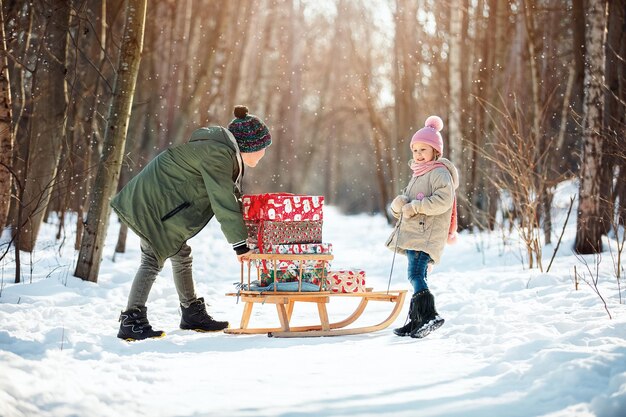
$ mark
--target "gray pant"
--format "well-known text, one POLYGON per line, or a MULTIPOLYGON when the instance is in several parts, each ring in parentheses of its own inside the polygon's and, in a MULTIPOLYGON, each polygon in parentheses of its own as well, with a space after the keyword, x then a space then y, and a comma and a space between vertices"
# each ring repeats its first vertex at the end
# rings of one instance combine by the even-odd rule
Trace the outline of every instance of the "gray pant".
MULTIPOLYGON (((127 309, 145 307, 152 286, 162 268, 159 264, 152 249, 146 241, 141 240, 141 264, 137 272, 130 290, 127 309)), ((192 262, 191 249, 185 242, 179 252, 169 258, 172 264, 174 282, 177 290, 180 302, 184 307, 188 307, 196 298, 194 283, 192 275, 192 262)))

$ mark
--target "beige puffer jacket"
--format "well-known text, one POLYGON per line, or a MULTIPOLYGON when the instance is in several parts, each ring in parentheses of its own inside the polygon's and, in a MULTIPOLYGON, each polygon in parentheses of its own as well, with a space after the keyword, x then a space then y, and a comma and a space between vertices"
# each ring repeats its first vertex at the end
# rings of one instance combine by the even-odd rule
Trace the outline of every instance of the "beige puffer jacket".
MULTIPOLYGON (((388 248, 402 254, 407 250, 423 251, 429 254, 434 263, 439 263, 442 253, 447 241, 455 192, 459 185, 458 172, 452 162, 441 157, 438 161, 444 164, 447 168, 439 167, 421 176, 412 178, 408 185, 403 191, 403 195, 407 196, 418 214, 410 218, 403 218, 398 221, 386 244, 388 248)), ((393 215, 399 219, 401 214, 392 211, 393 215)))

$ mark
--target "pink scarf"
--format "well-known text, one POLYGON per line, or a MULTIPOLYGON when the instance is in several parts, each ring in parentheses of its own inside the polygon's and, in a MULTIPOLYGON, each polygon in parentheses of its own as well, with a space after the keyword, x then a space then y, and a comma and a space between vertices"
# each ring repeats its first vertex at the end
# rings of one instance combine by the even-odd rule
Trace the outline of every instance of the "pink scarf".
MULTIPOLYGON (((443 167, 447 169, 446 165, 440 162, 434 160, 429 162, 421 163, 411 162, 410 166, 413 171, 413 177, 417 177, 425 174, 431 171, 436 168, 443 167)), ((449 244, 456 243, 457 235, 457 207, 456 196, 454 193, 454 198, 452 208, 452 212, 448 235, 447 242, 449 244)))

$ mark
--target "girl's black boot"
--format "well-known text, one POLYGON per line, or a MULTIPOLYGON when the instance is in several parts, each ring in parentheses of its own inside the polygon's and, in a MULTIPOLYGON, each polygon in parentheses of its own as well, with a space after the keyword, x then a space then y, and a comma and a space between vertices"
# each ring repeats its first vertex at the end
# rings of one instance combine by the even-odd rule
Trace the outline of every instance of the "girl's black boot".
POLYGON ((410 333, 410 336, 414 338, 422 338, 426 336, 443 325, 445 321, 442 317, 439 316, 435 308, 435 304, 434 297, 427 288, 417 294, 417 313, 420 318, 420 320, 410 333))
POLYGON ((399 328, 394 329, 393 332, 398 336, 408 336, 415 328, 417 324, 420 320, 418 313, 417 302, 417 293, 412 296, 410 303, 409 310, 405 325, 399 328))

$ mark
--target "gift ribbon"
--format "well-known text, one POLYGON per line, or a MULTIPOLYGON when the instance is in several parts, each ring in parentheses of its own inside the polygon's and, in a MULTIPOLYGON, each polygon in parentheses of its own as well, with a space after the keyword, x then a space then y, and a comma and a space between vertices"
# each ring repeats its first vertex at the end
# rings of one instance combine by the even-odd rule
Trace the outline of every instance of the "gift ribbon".
POLYGON ((292 193, 265 193, 254 196, 254 198, 251 198, 251 202, 249 207, 247 216, 249 220, 261 220, 261 209, 267 205, 268 200, 272 198, 291 197, 296 195, 292 193))

